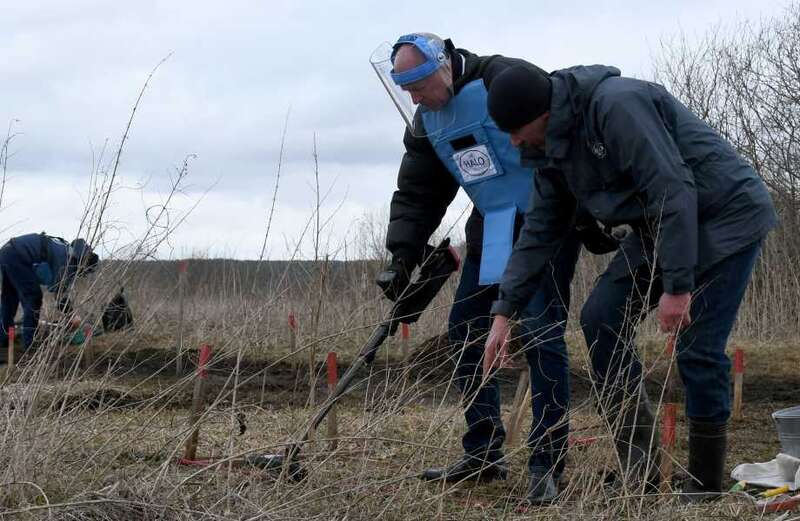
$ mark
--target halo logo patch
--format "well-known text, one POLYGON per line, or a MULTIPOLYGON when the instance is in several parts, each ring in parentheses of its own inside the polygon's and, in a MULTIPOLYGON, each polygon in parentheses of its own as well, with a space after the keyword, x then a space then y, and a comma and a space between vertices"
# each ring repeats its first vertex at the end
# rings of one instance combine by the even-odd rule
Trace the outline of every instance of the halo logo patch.
POLYGON ((485 178, 497 175, 497 171, 485 145, 478 145, 462 151, 460 151, 452 156, 462 176, 466 182, 485 179, 485 178))
POLYGON ((491 160, 488 155, 479 150, 470 150, 459 158, 459 168, 464 172, 472 176, 481 176, 491 167, 491 160))

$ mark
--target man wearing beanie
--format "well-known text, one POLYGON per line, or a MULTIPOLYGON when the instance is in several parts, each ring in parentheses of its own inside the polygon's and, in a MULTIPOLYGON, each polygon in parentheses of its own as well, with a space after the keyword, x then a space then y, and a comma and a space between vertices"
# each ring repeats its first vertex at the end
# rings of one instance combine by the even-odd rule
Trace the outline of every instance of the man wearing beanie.
MULTIPOLYGON (((532 186, 532 170, 521 166, 519 152, 488 115, 486 107, 487 81, 512 65, 538 72, 538 68, 520 59, 493 56, 483 57, 453 46, 452 42, 428 33, 415 33, 403 36, 371 63, 408 124, 403 140, 405 148, 392 201, 386 243, 393 261, 379 277, 379 283, 387 297, 394 301, 405 291, 412 270, 423 261, 423 249, 461 186, 469 195, 475 206, 466 224, 466 255, 448 326, 448 335, 457 361, 456 380, 462 393, 468 431, 462 437, 463 457, 447 467, 425 470, 422 479, 451 481, 506 479, 507 469, 502 450, 505 432, 500 416, 499 383, 492 377, 483 383, 482 362, 484 338, 490 328, 490 305, 497 297, 497 285, 520 229, 532 186)), ((570 284, 581 243, 572 227, 565 234, 561 249, 542 271, 539 289, 520 306, 518 337, 530 367, 532 393, 533 426, 528 442, 530 449, 528 499, 533 503, 549 502, 557 496, 557 481, 563 470, 568 432, 568 408, 569 392, 567 351, 563 337, 569 304, 570 284)))
POLYGON ((485 371, 505 356, 508 319, 516 316, 538 289, 542 273, 557 254, 567 231, 571 209, 578 203, 605 226, 629 225, 632 229, 582 307, 581 322, 601 400, 601 409, 613 430, 622 471, 643 486, 657 482, 653 443, 659 441, 652 428, 655 420, 642 385, 641 366, 634 345, 635 327, 654 306, 661 330, 676 335, 677 366, 686 390, 686 415, 689 420, 689 479, 682 484, 682 501, 715 499, 723 489, 729 398, 729 361, 724 349, 765 235, 778 221, 766 186, 754 170, 718 133, 692 113, 659 84, 623 77, 616 68, 596 65, 574 67, 549 74, 519 67, 509 68, 493 79, 487 103, 491 116, 539 170, 523 228, 501 281, 498 298, 491 308, 495 318, 486 346, 485 371))

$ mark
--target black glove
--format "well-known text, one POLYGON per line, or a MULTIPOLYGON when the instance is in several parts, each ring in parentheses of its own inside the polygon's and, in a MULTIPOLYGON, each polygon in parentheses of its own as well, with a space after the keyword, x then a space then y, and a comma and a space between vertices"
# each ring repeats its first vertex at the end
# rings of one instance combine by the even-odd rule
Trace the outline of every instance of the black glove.
POLYGON ((376 283, 379 286, 386 297, 393 302, 397 300, 410 283, 411 270, 406 265, 402 258, 394 258, 390 265, 377 276, 376 283))
POLYGON ((599 255, 609 253, 616 250, 620 243, 611 235, 607 233, 597 225, 593 227, 583 227, 577 228, 578 235, 585 248, 591 253, 599 255))
POLYGON ((575 228, 578 235, 585 248, 591 253, 600 255, 612 252, 618 249, 620 242, 627 236, 631 229, 629 226, 625 225, 615 227, 603 226, 596 220, 584 208, 579 208, 576 214, 575 221, 575 228))

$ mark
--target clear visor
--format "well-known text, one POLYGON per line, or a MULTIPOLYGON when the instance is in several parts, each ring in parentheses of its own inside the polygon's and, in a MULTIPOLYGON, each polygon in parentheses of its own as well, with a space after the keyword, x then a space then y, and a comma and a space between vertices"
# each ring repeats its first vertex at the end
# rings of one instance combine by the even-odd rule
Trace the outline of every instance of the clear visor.
POLYGON ((427 137, 440 132, 454 123, 455 119, 454 107, 448 102, 452 96, 452 89, 450 79, 451 71, 449 66, 440 67, 430 75, 420 80, 401 87, 394 82, 391 75, 393 69, 392 56, 393 49, 391 44, 384 42, 371 55, 370 62, 378 77, 411 133, 414 137, 427 137), (433 112, 436 116, 436 128, 428 133, 421 117, 427 112, 433 112), (415 103, 412 91, 418 98, 419 104, 415 103))

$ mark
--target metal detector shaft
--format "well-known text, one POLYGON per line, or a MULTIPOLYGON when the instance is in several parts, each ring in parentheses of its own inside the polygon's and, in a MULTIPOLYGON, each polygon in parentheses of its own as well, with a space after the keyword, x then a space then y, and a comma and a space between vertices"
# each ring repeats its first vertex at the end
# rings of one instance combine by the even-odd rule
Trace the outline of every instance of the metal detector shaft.
POLYGON ((378 348, 390 334, 393 319, 390 317, 376 328, 355 360, 341 378, 331 394, 320 407, 307 426, 299 440, 290 446, 286 455, 287 459, 292 460, 297 454, 304 443, 308 441, 311 432, 316 430, 338 400, 349 390, 354 379, 359 370, 372 363, 378 348))
POLYGON ((399 323, 415 323, 452 273, 459 269, 460 259, 454 249, 449 244, 449 239, 445 239, 435 248, 429 247, 425 264, 421 268, 419 278, 407 288, 403 297, 396 302, 383 322, 374 330, 354 361, 342 377, 333 391, 320 407, 307 426, 298 440, 287 448, 285 459, 290 462, 296 457, 302 445, 308 441, 311 432, 316 430, 338 400, 350 389, 358 371, 373 362, 378 349, 388 337, 395 332, 399 323))

